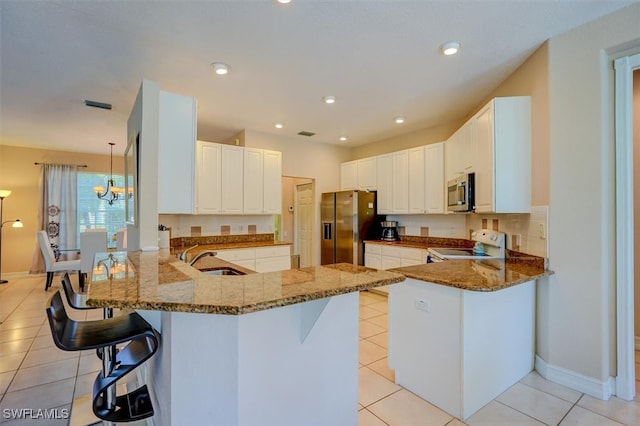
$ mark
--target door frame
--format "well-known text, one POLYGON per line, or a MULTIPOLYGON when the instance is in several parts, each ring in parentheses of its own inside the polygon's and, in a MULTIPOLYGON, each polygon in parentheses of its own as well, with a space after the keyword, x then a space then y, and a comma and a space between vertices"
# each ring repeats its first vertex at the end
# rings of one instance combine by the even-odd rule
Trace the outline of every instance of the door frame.
POLYGON ((300 254, 298 245, 299 225, 299 209, 298 190, 298 186, 311 184, 312 195, 311 224, 311 242, 310 247, 311 251, 310 255, 311 265, 315 265, 315 258, 314 258, 316 238, 316 225, 315 221, 316 213, 316 192, 315 179, 311 178, 299 178, 302 179, 307 179, 310 181, 301 183, 295 184, 293 193, 294 199, 294 203, 293 246, 294 253, 300 254))
POLYGON ((616 167, 616 327, 617 374, 616 379, 616 394, 620 399, 633 400, 635 396, 635 377, 634 288, 634 245, 633 176, 633 70, 640 68, 640 54, 619 58, 614 61, 615 75, 615 137, 616 167))

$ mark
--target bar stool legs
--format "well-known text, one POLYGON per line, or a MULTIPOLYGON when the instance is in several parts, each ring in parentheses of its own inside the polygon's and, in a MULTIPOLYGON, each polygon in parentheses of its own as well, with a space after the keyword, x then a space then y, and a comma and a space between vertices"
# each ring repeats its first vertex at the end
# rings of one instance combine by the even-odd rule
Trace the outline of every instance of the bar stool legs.
POLYGON ((156 353, 159 346, 160 336, 157 331, 138 314, 133 313, 96 321, 74 321, 67 316, 60 292, 58 290, 50 299, 47 314, 54 342, 59 349, 70 351, 101 349, 103 369, 95 378, 93 390, 93 412, 100 419, 113 422, 129 422, 152 416, 154 412, 146 384, 136 390, 125 395, 117 396, 115 392, 116 382, 139 366, 156 353), (116 345, 126 343, 118 352, 116 345))

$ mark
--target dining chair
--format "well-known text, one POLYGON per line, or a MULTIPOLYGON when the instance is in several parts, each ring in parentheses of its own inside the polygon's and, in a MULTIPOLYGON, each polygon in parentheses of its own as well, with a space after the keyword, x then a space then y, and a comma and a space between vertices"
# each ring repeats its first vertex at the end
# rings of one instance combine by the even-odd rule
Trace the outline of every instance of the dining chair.
MULTIPOLYGON (((83 275, 83 279, 93 268, 95 254, 102 252, 102 253, 107 252, 107 234, 106 229, 92 229, 80 233, 80 270, 83 275)), ((81 282, 81 288, 83 287, 84 279, 81 282)))
POLYGON ((51 286, 55 272, 68 271, 78 271, 80 280, 82 282, 82 274, 80 270, 81 266, 80 263, 81 263, 80 259, 74 260, 65 260, 61 261, 56 259, 47 234, 43 229, 37 233, 38 243, 43 256, 47 275, 45 287, 45 292, 51 286))

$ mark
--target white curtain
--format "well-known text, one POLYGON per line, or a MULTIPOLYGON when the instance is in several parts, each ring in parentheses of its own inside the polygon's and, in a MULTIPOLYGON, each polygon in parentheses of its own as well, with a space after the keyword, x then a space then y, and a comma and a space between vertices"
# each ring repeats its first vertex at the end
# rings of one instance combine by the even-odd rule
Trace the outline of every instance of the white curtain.
MULTIPOLYGON (((46 230, 55 254, 60 256, 60 260, 75 258, 79 243, 77 239, 77 165, 65 165, 43 164, 40 177, 40 198, 38 212, 39 230, 46 230)), ((39 246, 36 244, 30 273, 39 273, 44 272, 44 264, 39 246)))

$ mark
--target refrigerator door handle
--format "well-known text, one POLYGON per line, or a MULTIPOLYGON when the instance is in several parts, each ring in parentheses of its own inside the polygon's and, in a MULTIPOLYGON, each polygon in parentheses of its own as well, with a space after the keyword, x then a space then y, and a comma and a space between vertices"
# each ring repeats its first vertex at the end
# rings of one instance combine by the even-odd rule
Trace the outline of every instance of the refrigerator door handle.
POLYGON ((326 240, 331 240, 332 238, 332 227, 330 222, 327 222, 323 223, 323 239, 326 240))

